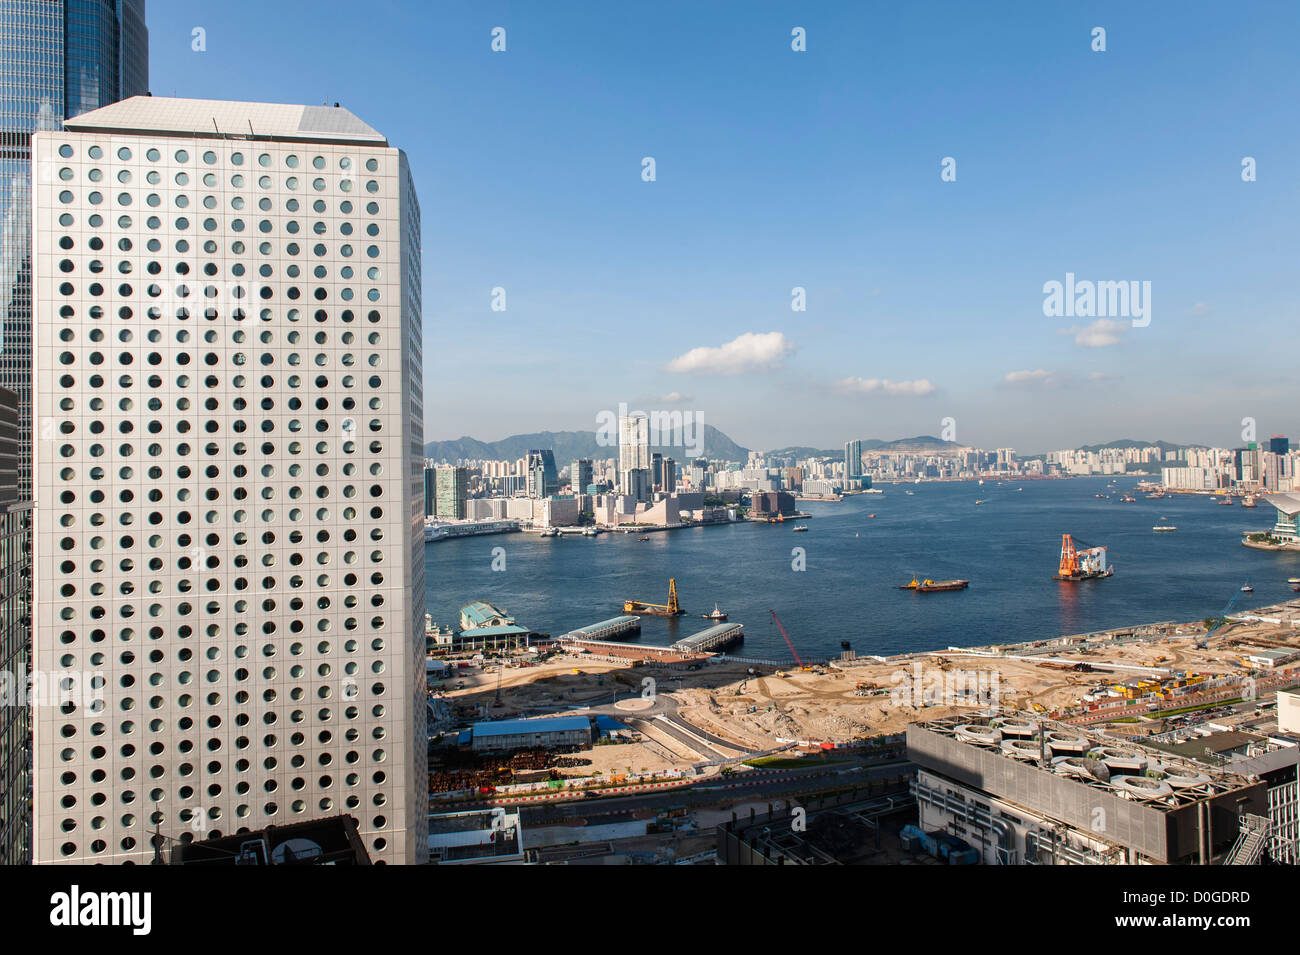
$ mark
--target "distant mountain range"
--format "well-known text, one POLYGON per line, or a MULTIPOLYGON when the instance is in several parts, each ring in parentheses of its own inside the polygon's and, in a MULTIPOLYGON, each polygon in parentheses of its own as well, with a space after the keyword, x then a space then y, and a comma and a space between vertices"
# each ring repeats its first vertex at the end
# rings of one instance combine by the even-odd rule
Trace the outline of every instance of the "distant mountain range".
MULTIPOLYGON (((602 459, 617 456, 617 447, 598 445, 595 431, 548 431, 511 436, 491 443, 466 436, 455 440, 429 442, 425 446, 425 457, 438 462, 453 463, 459 460, 514 460, 525 456, 530 449, 553 449, 558 469, 562 469, 578 458, 602 459)), ((864 450, 932 452, 959 449, 961 445, 930 436, 919 436, 889 441, 870 439, 862 441, 864 450)), ((701 457, 744 463, 751 450, 737 444, 715 427, 704 425, 701 457)), ((772 457, 841 457, 844 448, 820 449, 804 446, 792 446, 765 452, 772 457)), ((682 440, 651 448, 680 462, 692 458, 682 440)))
MULTIPOLYGON (((512 436, 493 442, 485 442, 467 436, 456 440, 428 442, 425 446, 425 458, 452 464, 458 460, 514 460, 525 456, 530 449, 550 449, 554 452, 557 468, 563 469, 579 458, 603 459, 618 456, 617 446, 597 444, 596 431, 546 431, 512 436)), ((712 426, 703 425, 700 457, 745 462, 750 450, 736 444, 727 436, 712 426)), ((671 437, 668 444, 651 448, 682 463, 692 457, 679 433, 671 437)))

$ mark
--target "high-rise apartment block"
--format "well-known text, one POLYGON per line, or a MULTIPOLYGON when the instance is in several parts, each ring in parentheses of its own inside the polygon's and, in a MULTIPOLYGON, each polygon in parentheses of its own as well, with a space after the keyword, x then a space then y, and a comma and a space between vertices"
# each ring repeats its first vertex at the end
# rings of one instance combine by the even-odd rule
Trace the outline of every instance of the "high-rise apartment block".
POLYGON ((466 507, 469 473, 467 468, 455 466, 437 468, 435 486, 435 513, 440 520, 464 520, 466 516, 466 507))
POLYGON ((844 451, 845 465, 845 478, 850 479, 860 477, 864 474, 863 463, 863 446, 862 441, 857 439, 846 442, 844 451))
POLYGON ((425 678, 419 207, 405 155, 350 112, 337 108, 137 97, 88 113, 35 137, 34 215, 36 490, 34 645, 37 669, 102 672, 102 699, 38 709, 35 716, 35 861, 40 862, 149 862, 155 827, 165 839, 205 838, 345 813, 353 815, 372 860, 417 863, 427 858, 427 748, 425 678))

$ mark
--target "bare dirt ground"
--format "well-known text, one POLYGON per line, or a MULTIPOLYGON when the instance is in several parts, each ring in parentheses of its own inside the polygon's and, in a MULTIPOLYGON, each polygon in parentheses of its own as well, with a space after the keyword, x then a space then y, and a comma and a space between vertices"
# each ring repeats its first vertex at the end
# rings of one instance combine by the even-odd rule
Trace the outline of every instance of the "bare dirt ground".
MULTIPOLYGON (((1168 633, 1120 643, 1098 637, 1065 645, 1055 640, 1014 651, 1021 658, 953 652, 916 654, 883 662, 867 659, 829 664, 817 672, 796 669, 752 674, 740 664, 706 665, 701 671, 673 671, 651 665, 633 669, 621 664, 567 657, 532 667, 462 675, 466 687, 446 693, 450 702, 475 704, 492 718, 574 709, 596 700, 608 703, 611 692, 627 699, 640 693, 646 676, 677 705, 679 718, 748 751, 771 749, 781 740, 846 740, 901 732, 911 722, 957 714, 988 703, 984 693, 993 693, 1003 706, 1039 713, 1079 704, 1084 695, 1132 679, 1181 673, 1246 674, 1242 658, 1254 649, 1266 647, 1300 648, 1300 600, 1254 612, 1281 621, 1229 623, 1200 648, 1206 632, 1200 622, 1167 627, 1168 633), (483 710, 500 682, 505 710, 483 710), (1093 668, 1090 673, 1072 670, 1077 663, 1093 668)), ((595 748, 603 772, 645 768, 650 772, 695 761, 681 743, 656 733, 641 744, 595 748)))

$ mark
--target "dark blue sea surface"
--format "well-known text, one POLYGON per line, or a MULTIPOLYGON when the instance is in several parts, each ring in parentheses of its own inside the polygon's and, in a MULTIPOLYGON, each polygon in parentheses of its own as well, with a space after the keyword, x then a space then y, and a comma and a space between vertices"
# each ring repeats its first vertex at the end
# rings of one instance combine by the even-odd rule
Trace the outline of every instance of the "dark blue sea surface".
POLYGON ((810 657, 836 656, 845 640, 860 654, 879 654, 1029 640, 1164 620, 1187 621, 1217 615, 1236 597, 1235 611, 1276 603, 1293 596, 1287 577, 1300 576, 1300 554, 1256 551, 1240 546, 1241 531, 1272 527, 1276 511, 1263 501, 1254 509, 1216 504, 1203 495, 1119 503, 1120 492, 1132 490, 1136 479, 1087 478, 1055 481, 883 485, 884 493, 856 496, 837 503, 805 502, 807 533, 792 533, 793 524, 739 524, 654 533, 643 543, 636 533, 550 539, 522 533, 447 540, 426 545, 428 610, 439 623, 456 625, 460 606, 478 598, 502 607, 535 632, 561 633, 620 614, 624 599, 666 603, 668 578, 675 576, 684 617, 644 618, 640 643, 664 645, 705 628, 715 603, 746 628, 740 655, 789 658, 768 611, 776 610, 800 653, 810 657), (1107 579, 1070 583, 1055 581, 1062 532, 1090 544, 1106 546, 1115 575, 1107 579), (927 594, 897 590, 914 576, 970 579, 965 591, 927 594), (505 549, 505 571, 492 571, 494 547, 505 549), (806 570, 793 570, 793 548, 804 548, 806 570), (1177 525, 1175 533, 1153 533, 1153 525, 1177 525), (1256 588, 1253 594, 1238 593, 1247 580, 1256 588))

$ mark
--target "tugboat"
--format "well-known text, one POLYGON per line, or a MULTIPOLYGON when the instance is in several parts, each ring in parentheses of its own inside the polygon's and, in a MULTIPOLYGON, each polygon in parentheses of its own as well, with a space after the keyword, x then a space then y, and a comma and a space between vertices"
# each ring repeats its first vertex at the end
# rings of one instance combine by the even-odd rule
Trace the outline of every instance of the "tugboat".
POLYGON ((715 602, 715 607, 712 613, 705 615, 701 615, 701 618, 721 622, 727 621, 728 617, 727 613, 720 610, 715 602))

